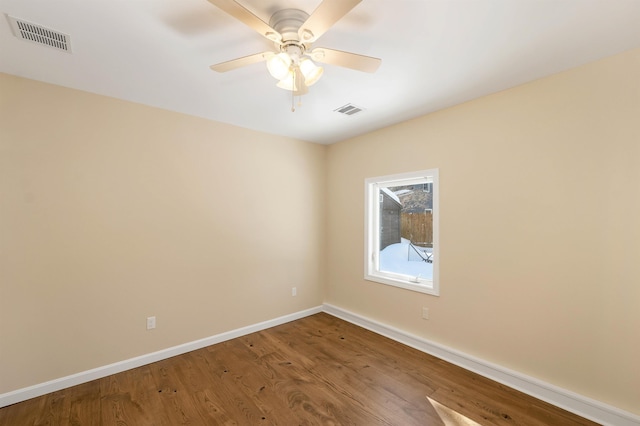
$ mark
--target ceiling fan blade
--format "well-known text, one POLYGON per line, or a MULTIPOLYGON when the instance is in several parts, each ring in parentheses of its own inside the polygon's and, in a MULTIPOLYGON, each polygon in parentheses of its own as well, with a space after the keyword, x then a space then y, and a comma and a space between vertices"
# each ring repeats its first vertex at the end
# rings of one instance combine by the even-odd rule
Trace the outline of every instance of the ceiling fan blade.
POLYGON ((339 66, 370 73, 376 72, 381 63, 381 59, 332 49, 322 48, 316 48, 309 52, 308 53, 313 60, 320 62, 339 66))
POLYGON ((211 69, 217 72, 225 72, 239 68, 248 65, 263 61, 267 59, 275 53, 272 52, 262 52, 228 61, 209 66, 211 69))
POLYGON ((316 40, 330 28, 340 19, 362 1, 360 0, 324 0, 301 26, 298 31, 299 39, 304 43, 310 43, 316 40))
POLYGON ((232 0, 207 0, 212 4, 228 14, 242 22, 270 40, 278 43, 282 41, 282 36, 274 29, 236 1, 232 0))

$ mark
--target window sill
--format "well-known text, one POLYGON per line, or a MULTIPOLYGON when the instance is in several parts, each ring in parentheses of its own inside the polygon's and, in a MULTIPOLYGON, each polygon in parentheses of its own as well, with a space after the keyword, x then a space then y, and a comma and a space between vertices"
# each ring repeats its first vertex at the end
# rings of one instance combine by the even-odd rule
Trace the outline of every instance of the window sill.
POLYGON ((434 287, 433 282, 429 281, 424 281, 420 283, 413 282, 409 280, 397 279, 368 274, 364 276, 364 280, 370 281, 401 288, 412 291, 418 292, 435 296, 439 296, 439 289, 434 287))

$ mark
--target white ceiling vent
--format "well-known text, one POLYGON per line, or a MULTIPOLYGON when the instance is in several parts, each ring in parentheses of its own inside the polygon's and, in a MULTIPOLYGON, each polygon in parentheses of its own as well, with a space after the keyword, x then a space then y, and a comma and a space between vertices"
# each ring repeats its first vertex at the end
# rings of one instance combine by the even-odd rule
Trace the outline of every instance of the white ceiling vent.
POLYGON ((359 107, 352 104, 347 104, 334 110, 336 112, 347 115, 353 115, 358 113, 364 111, 364 108, 359 107))
POLYGON ((14 34, 17 38, 28 41, 47 46, 70 53, 71 52, 70 39, 69 35, 35 24, 7 15, 10 24, 14 34))

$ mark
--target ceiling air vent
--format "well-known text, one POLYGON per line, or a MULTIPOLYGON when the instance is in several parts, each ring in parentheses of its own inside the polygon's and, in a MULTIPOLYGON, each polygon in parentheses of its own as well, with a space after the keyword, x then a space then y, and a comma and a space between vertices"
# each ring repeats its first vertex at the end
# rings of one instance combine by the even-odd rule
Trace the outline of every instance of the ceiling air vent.
POLYGON ((358 107, 352 104, 347 104, 333 111, 343 114, 348 115, 353 115, 363 111, 364 109, 365 108, 358 107))
POLYGON ((60 50, 67 52, 71 52, 70 41, 69 35, 35 24, 7 15, 9 21, 15 36, 20 39, 33 42, 41 45, 45 45, 60 50))

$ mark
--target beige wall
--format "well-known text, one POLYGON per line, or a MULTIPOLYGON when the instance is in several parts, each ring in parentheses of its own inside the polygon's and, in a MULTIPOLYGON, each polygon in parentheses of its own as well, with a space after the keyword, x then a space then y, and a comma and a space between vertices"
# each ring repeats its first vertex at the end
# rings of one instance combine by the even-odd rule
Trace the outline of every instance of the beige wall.
POLYGON ((0 394, 298 311, 321 305, 324 263, 325 147, 245 130, 179 114, 0 74, 0 394), (157 315, 157 330, 145 331, 145 317, 157 315), (291 297, 292 286, 297 286, 298 297, 291 297))
POLYGON ((640 410, 640 171, 640 49, 630 52, 328 147, 328 269, 326 302, 639 415, 640 410), (363 280, 363 238, 364 178, 436 167, 440 169, 441 195, 441 296, 434 297, 363 280), (430 308, 430 320, 421 319, 421 307, 430 308))

